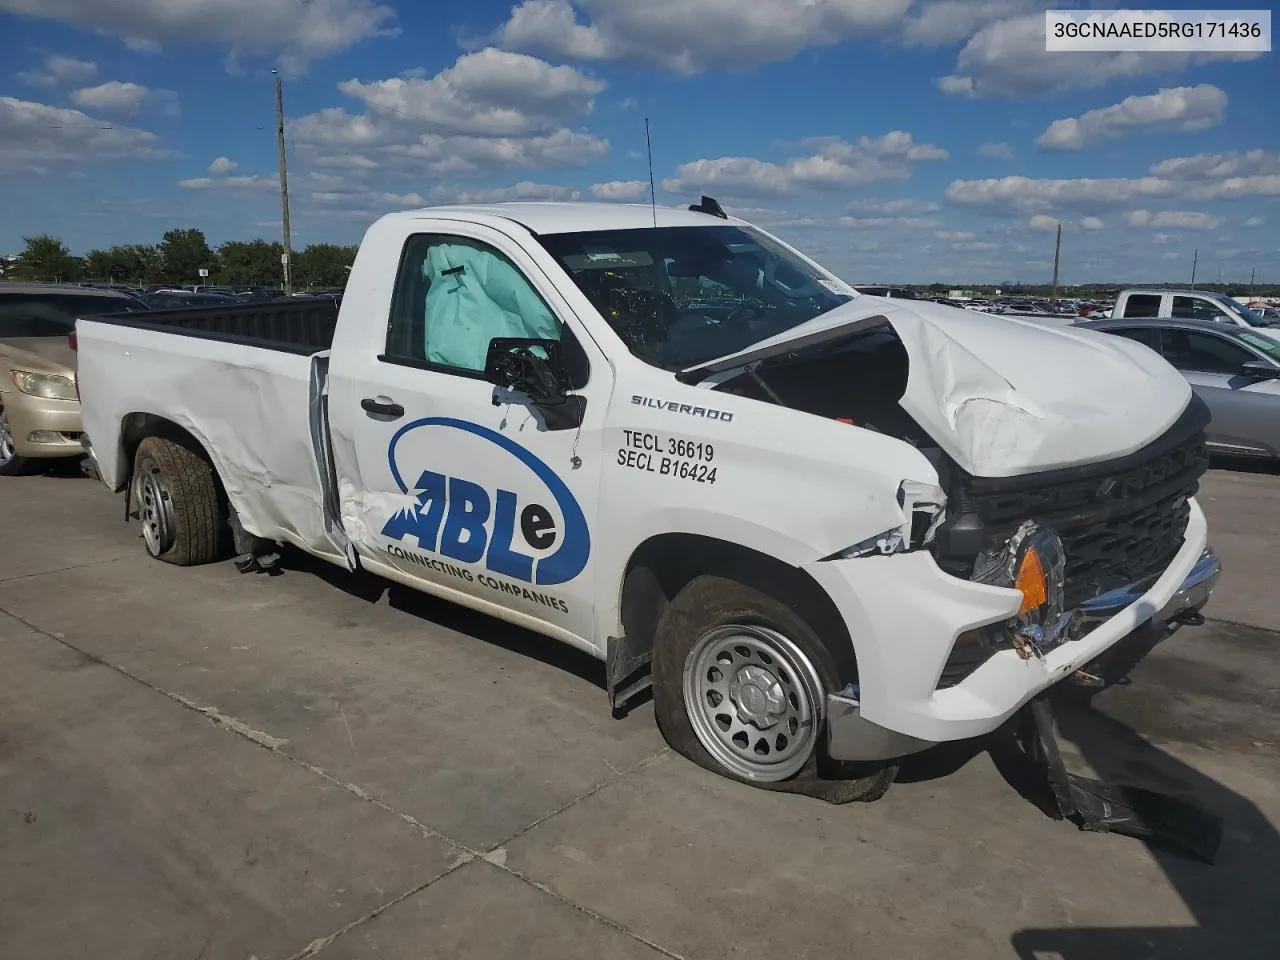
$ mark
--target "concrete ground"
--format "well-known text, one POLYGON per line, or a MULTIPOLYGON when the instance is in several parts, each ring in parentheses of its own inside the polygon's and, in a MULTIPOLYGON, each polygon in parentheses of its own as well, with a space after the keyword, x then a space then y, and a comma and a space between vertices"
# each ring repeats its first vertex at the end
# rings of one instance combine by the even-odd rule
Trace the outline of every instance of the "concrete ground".
POLYGON ((1280 649, 1280 599, 1272 551, 1280 531, 1280 476, 1215 470, 1201 494, 1227 571, 1205 627, 1182 630, 1137 669, 1133 683, 1059 716, 1069 765, 1195 797, 1227 819, 1220 861, 1211 867, 1121 836, 1086 834, 1048 818, 1020 794, 982 748, 943 751, 914 760, 883 802, 843 807, 741 787, 708 774, 666 750, 646 705, 621 721, 609 718, 600 665, 556 644, 444 604, 303 561, 279 577, 239 576, 230 563, 182 570, 149 560, 122 518, 122 500, 69 470, 0 482, 0 951, 3 960, 286 958, 756 958, 767 957, 1127 958, 1280 956, 1280 649))

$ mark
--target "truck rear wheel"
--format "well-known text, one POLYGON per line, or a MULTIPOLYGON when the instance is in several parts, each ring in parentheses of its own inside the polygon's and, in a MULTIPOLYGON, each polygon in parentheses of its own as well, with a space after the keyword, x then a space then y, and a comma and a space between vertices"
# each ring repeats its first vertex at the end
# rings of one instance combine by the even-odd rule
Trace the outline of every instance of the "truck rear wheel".
POLYGON ((137 517, 147 553, 154 558, 178 565, 194 565, 216 561, 221 556, 226 520, 211 466, 203 456, 175 442, 157 437, 148 437, 140 443, 135 457, 133 482, 130 495, 133 502, 133 516, 137 517))
POLYGON ((823 725, 827 692, 842 688, 835 659, 810 626, 788 606, 739 582, 705 575, 688 583, 667 608, 655 636, 653 675, 655 712, 659 728, 673 749, 708 770, 762 788, 813 794, 840 801, 877 799, 888 790, 897 768, 888 764, 839 764, 826 758, 823 725))

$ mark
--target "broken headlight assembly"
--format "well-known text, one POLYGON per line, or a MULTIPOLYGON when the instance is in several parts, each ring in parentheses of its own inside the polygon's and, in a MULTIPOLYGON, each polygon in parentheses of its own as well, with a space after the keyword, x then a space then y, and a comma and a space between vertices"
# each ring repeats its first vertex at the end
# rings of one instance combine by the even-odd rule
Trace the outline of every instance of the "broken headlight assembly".
POLYGON ((904 523, 867 539, 827 558, 831 560, 890 555, 918 549, 932 542, 946 515, 947 496, 938 485, 904 479, 897 492, 897 499, 905 518, 904 523))
POLYGON ((958 684, 998 651, 1012 649, 1023 659, 1042 656, 1063 642, 1072 613, 1065 610, 1065 553, 1061 539, 1053 529, 1026 520, 1009 540, 980 553, 975 563, 972 581, 1020 591, 1022 599, 1017 613, 1010 619, 970 630, 958 635, 937 687, 944 688, 958 684))

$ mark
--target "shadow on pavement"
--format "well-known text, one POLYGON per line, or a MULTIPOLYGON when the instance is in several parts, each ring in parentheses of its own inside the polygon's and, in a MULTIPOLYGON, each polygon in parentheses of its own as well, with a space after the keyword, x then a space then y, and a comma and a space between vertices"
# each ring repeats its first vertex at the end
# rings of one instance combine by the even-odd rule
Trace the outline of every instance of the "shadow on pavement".
POLYGON ((1074 745, 1102 779, 1158 790, 1191 801, 1222 816, 1226 829, 1216 864, 1208 865, 1150 843, 1148 849, 1197 922, 1194 927, 1077 928, 1024 930, 1013 935, 1012 946, 1022 960, 1129 960, 1136 958, 1186 958, 1190 960, 1272 960, 1280 955, 1280 835, 1254 803, 1148 742, 1132 728, 1089 705, 1061 705, 1055 713, 1060 734, 1074 745))
POLYGON ((603 690, 605 686, 604 664, 585 652, 490 616, 391 582, 364 571, 351 573, 294 548, 286 548, 281 555, 280 568, 311 574, 352 596, 374 605, 385 597, 390 607, 442 627, 565 671, 603 690))
MULTIPOLYGON (((1224 818, 1226 830, 1216 865, 1209 865, 1149 843, 1148 849, 1197 921, 1194 927, 1028 929, 1015 933, 1010 941, 1018 957, 1028 960, 1134 960, 1138 958, 1195 960, 1275 960, 1280 956, 1280 836, 1254 803, 1148 742, 1130 726, 1100 711, 1092 702, 1066 697, 1053 705, 1059 732, 1104 780, 1152 789, 1190 800, 1224 818)), ((600 688, 605 688, 603 664, 585 653, 488 616, 388 582, 367 573, 349 573, 299 551, 287 549, 280 564, 286 569, 309 573, 371 605, 385 598, 392 608, 565 671, 600 688)), ((1030 765, 1013 740, 1011 723, 981 740, 945 745, 905 760, 897 780, 917 782, 946 778, 986 752, 1009 785, 1048 816, 1057 810, 1043 773, 1030 765)), ((1100 836, 1086 839, 1099 843, 1112 842, 1100 836)), ((1115 843, 1141 842, 1117 837, 1115 843)))

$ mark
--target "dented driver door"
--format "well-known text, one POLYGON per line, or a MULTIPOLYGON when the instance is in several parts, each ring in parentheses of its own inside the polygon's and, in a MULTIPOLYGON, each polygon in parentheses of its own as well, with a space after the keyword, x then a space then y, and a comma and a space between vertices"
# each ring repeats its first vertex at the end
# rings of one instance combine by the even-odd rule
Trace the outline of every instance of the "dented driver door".
POLYGON ((602 426, 612 384, 610 370, 537 261, 504 234, 473 223, 422 221, 423 229, 404 243, 385 340, 376 350, 334 350, 329 393, 344 528, 366 567, 431 592, 516 621, 594 650, 594 607, 589 570, 595 544, 602 426), (482 379, 485 357, 492 337, 534 337, 560 340, 565 352, 578 358, 574 393, 585 401, 580 425, 568 425, 482 379))

